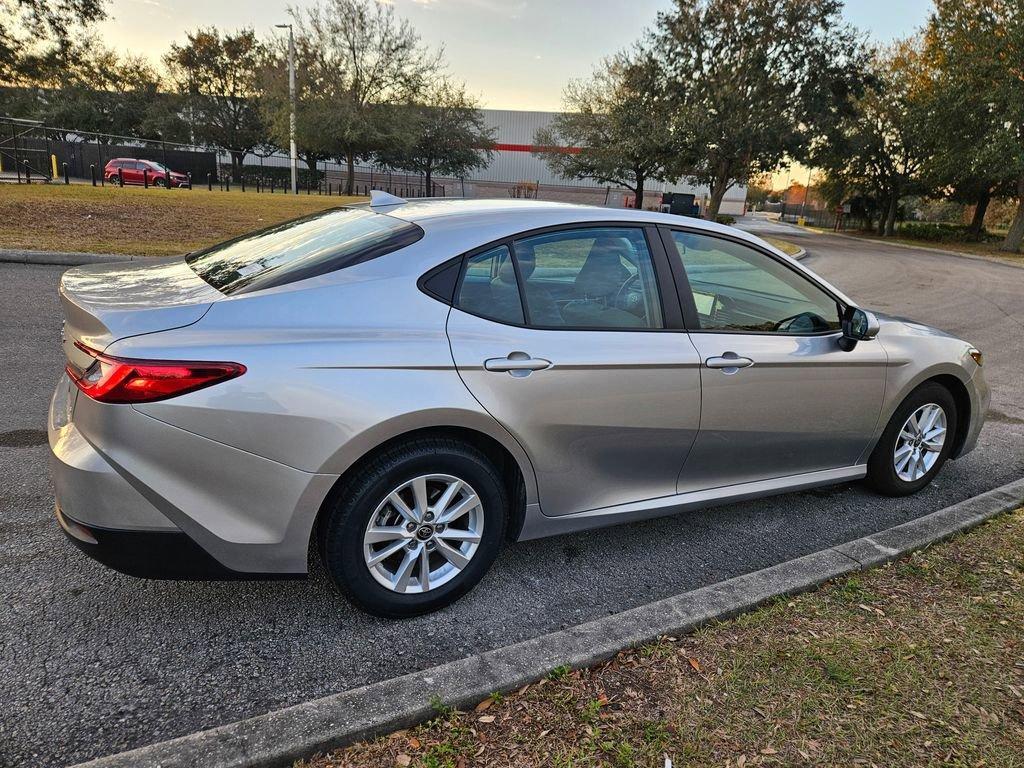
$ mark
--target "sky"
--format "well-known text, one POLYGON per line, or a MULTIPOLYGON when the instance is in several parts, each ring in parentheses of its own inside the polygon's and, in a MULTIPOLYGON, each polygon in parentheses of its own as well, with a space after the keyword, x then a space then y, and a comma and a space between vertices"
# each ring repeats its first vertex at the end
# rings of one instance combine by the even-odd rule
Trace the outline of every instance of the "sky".
MULTIPOLYGON (((443 46, 451 74, 464 81, 485 108, 553 111, 559 109, 563 88, 570 79, 586 77, 601 58, 629 46, 653 23, 658 12, 671 6, 670 0, 377 0, 390 2, 401 17, 409 18, 429 46, 443 46)), ((307 7, 309 0, 111 0, 109 19, 100 24, 97 31, 106 45, 118 51, 145 55, 157 62, 172 42, 182 40, 188 30, 211 25, 227 30, 251 26, 261 35, 281 34, 273 25, 288 21, 288 6, 307 7)), ((926 20, 931 0, 847 0, 844 17, 881 44, 910 34, 926 20)))

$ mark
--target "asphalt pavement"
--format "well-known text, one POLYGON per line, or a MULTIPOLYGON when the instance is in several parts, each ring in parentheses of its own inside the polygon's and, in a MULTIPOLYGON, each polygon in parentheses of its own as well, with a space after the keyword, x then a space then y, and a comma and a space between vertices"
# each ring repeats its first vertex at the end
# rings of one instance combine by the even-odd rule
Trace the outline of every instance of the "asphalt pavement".
POLYGON ((869 308, 913 318, 963 336, 984 351, 994 400, 977 451, 948 465, 930 487, 910 499, 881 499, 856 484, 796 493, 669 518, 508 546, 480 587, 456 605, 437 614, 404 621, 381 620, 362 614, 336 595, 319 569, 307 581, 212 583, 143 581, 120 575, 92 562, 66 542, 53 519, 53 501, 46 463, 45 416, 49 395, 61 371, 60 314, 55 288, 62 268, 0 264, 0 326, 4 331, 0 401, 0 682, 0 765, 59 766, 185 734, 508 644, 765 567, 898 524, 1024 476, 1024 269, 998 263, 817 235, 773 223, 773 236, 790 238, 808 249, 805 263, 869 308))

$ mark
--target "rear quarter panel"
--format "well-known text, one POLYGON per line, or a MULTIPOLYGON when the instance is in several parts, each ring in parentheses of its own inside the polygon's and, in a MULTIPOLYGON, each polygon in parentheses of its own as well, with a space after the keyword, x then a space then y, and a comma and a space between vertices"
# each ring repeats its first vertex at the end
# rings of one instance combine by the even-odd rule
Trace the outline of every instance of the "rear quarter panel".
POLYGON ((440 426, 464 427, 481 431, 502 443, 518 461, 526 479, 528 501, 534 501, 536 487, 531 465, 517 442, 487 414, 466 388, 454 366, 445 328, 449 307, 419 291, 414 277, 390 274, 382 259, 338 272, 324 284, 244 295, 216 302, 201 322, 191 327, 119 341, 109 351, 120 356, 232 361, 244 364, 248 371, 241 377, 170 400, 134 406, 139 412, 202 436, 306 472, 338 475, 379 444, 412 430, 440 426))

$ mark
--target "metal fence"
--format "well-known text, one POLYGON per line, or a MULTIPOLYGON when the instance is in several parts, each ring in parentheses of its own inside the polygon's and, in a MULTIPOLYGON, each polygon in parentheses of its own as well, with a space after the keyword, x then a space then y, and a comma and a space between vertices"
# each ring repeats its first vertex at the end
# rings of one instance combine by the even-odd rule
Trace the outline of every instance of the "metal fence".
MULTIPOLYGON (((120 158, 152 161, 190 177, 192 188, 242 189, 273 193, 290 191, 290 156, 272 147, 257 148, 244 153, 240 164, 232 163, 232 149, 93 132, 48 126, 38 122, 0 116, 0 181, 21 183, 52 182, 107 184, 110 180, 104 170, 111 159, 120 158)), ((408 197, 443 196, 460 193, 465 187, 462 179, 446 179, 427 185, 421 174, 407 173, 365 164, 356 164, 353 170, 353 189, 356 194, 367 194, 373 188, 408 197)), ((297 172, 299 194, 342 194, 348 184, 348 165, 320 158, 310 162, 300 159, 297 172)))
POLYGON ((851 213, 842 213, 835 209, 809 206, 797 203, 781 203, 780 220, 792 223, 798 223, 802 218, 804 223, 810 226, 838 231, 845 230, 861 230, 870 228, 872 223, 868 217, 851 213))
MULTIPOLYGON (((90 183, 99 186, 111 183, 104 170, 111 159, 122 158, 153 161, 190 176, 190 189, 242 190, 269 193, 290 193, 290 156, 274 147, 261 147, 245 152, 240 165, 232 162, 232 149, 48 126, 38 122, 0 116, 0 182, 45 182, 90 183)), ((564 184, 529 178, 496 178, 490 167, 476 176, 456 177, 436 175, 429 186, 422 175, 358 162, 353 169, 353 193, 366 196, 374 188, 407 198, 448 196, 484 198, 529 197, 565 202, 616 207, 627 204, 628 191, 612 186, 566 180, 564 184)), ((298 166, 298 194, 340 195, 347 187, 348 165, 331 159, 306 162, 300 154, 298 166)))

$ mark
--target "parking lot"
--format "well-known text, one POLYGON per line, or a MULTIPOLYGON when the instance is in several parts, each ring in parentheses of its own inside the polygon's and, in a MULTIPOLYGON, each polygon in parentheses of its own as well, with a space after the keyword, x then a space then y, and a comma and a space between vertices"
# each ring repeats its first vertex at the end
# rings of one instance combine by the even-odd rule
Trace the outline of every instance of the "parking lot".
POLYGON ((983 350, 994 400, 977 451, 948 465, 932 485, 913 498, 883 499, 854 484, 780 496, 675 517, 509 546, 479 588, 456 605, 437 614, 399 622, 373 618, 359 612, 334 593, 323 574, 315 570, 307 582, 174 583, 136 580, 107 570, 70 547, 54 522, 52 493, 47 474, 46 403, 62 366, 57 282, 62 268, 0 264, 0 320, 5 330, 3 387, 0 391, 0 526, 4 545, 0 553, 0 688, 5 692, 0 732, 0 765, 63 765, 195 731, 504 645, 764 567, 883 529, 1024 476, 1024 269, 999 263, 800 232, 788 227, 776 233, 808 248, 807 264, 869 308, 922 321, 964 337, 983 350))

